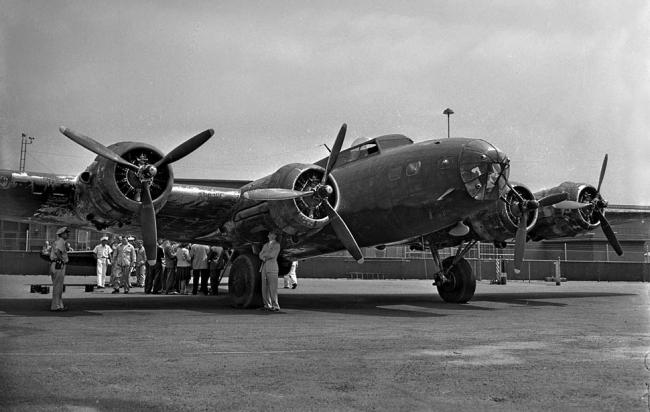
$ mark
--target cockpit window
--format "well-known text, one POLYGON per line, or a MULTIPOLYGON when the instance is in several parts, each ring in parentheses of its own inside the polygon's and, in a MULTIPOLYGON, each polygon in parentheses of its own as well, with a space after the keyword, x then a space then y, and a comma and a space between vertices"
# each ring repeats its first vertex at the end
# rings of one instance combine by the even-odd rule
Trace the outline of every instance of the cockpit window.
POLYGON ((340 166, 346 163, 351 162, 365 158, 379 152, 379 148, 375 142, 365 144, 348 150, 340 153, 337 163, 340 166))

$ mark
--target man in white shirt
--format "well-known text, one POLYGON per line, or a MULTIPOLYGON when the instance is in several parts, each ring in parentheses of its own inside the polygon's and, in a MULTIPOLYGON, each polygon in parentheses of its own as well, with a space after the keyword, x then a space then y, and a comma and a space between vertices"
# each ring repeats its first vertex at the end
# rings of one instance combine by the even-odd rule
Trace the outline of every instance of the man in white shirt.
POLYGON ((297 270, 298 262, 293 260, 290 271, 284 276, 284 288, 286 289, 290 288, 295 289, 297 286, 297 270))
POLYGON ((105 286, 105 279, 108 265, 110 264, 110 257, 113 250, 109 244, 108 246, 108 237, 104 235, 101 239, 101 244, 96 245, 93 251, 93 254, 96 260, 97 286, 98 289, 103 289, 105 286))

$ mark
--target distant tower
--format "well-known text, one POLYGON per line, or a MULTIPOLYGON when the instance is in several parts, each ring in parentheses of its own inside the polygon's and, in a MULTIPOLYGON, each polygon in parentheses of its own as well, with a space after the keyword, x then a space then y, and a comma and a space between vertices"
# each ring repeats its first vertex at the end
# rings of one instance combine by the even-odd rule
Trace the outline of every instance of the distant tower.
POLYGON ((454 112, 452 109, 448 108, 443 111, 444 116, 445 115, 447 115, 448 121, 448 139, 450 136, 450 116, 455 113, 454 112))
POLYGON ((25 156, 26 158, 27 145, 33 143, 34 137, 29 137, 24 133, 22 133, 21 142, 21 149, 20 156, 19 171, 24 173, 25 169, 25 160, 26 162, 25 156))

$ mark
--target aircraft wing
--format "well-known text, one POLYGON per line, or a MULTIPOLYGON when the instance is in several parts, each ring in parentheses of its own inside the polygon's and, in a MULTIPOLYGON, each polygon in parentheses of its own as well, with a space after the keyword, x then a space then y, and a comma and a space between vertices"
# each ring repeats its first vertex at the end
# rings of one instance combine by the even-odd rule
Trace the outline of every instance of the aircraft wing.
POLYGON ((157 214, 158 232, 160 236, 181 241, 193 241, 210 244, 229 244, 231 240, 226 232, 222 230, 222 225, 231 218, 233 208, 240 198, 239 181, 233 181, 205 180, 198 184, 175 183, 184 179, 176 179, 166 204, 157 214))
POLYGON ((11 170, 0 169, 0 201, 2 205, 0 216, 4 218, 29 218, 34 217, 46 223, 73 222, 78 226, 85 223, 77 219, 73 212, 73 208, 76 180, 76 176, 41 173, 28 173, 11 170))
MULTIPOLYGON (((515 190, 523 197, 530 200, 538 200, 557 195, 561 193, 566 194, 567 200, 551 205, 542 206, 527 212, 524 241, 530 240, 535 241, 573 237, 600 228, 619 255, 623 253, 619 243, 610 225, 614 226, 632 222, 641 222, 650 218, 650 206, 610 205, 602 199, 597 188, 586 183, 564 182, 558 186, 533 193, 524 185, 515 182, 512 190, 506 192, 502 201, 497 202, 493 209, 487 209, 474 214, 456 224, 429 234, 425 237, 428 244, 436 248, 456 246, 463 242, 476 241, 491 242, 503 248, 508 242, 514 241, 517 235, 520 218, 513 207, 511 191, 515 190)), ((423 249, 424 247, 415 238, 410 244, 417 249, 423 249)))
MULTIPOLYGON (((107 215, 108 219, 100 219, 94 215, 100 213, 92 209, 113 210, 115 201, 104 197, 98 190, 96 194, 87 184, 79 185, 80 176, 0 170, 0 202, 3 206, 0 212, 2 218, 33 219, 40 222, 64 225, 82 228, 102 230, 111 226, 111 231, 127 233, 139 233, 140 229, 138 219, 133 217, 137 210, 121 212, 107 215)), ((206 179, 185 179, 179 178, 174 181, 166 201, 157 214, 158 231, 160 236, 180 241, 201 241, 205 243, 229 243, 228 236, 220 231, 221 226, 230 218, 232 208, 240 196, 239 188, 249 181, 206 179)))
POLYGON ((650 219, 650 206, 619 205, 611 204, 607 210, 607 217, 612 225, 617 225, 632 222, 639 222, 650 219))

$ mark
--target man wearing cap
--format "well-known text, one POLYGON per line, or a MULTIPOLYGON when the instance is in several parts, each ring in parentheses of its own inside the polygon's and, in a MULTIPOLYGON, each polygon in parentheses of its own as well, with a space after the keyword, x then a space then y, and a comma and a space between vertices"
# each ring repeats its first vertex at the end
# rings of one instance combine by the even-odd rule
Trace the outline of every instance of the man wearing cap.
POLYGON ((69 235, 69 229, 66 227, 61 227, 56 231, 57 239, 54 243, 51 250, 50 255, 51 264, 50 265, 50 273, 52 280, 52 294, 51 311, 63 311, 67 310, 63 303, 62 297, 66 265, 68 261, 68 256, 66 248, 66 241, 69 235))
POLYGON ((129 277, 130 273, 135 266, 136 258, 136 254, 134 246, 129 243, 127 237, 122 237, 121 242, 115 249, 113 266, 117 268, 114 272, 116 278, 113 282, 113 294, 119 293, 120 283, 124 289, 124 293, 127 294, 130 288, 129 277))
POLYGON ((107 236, 103 236, 101 239, 101 243, 95 246, 93 253, 96 260, 97 286, 98 289, 103 289, 105 286, 105 279, 108 265, 110 264, 110 257, 113 250, 109 244, 108 246, 108 240, 109 240, 107 236))
POLYGON ((147 257, 145 249, 143 245, 143 241, 139 239, 135 241, 136 257, 136 268, 135 272, 137 287, 145 287, 145 279, 147 272, 147 257))

